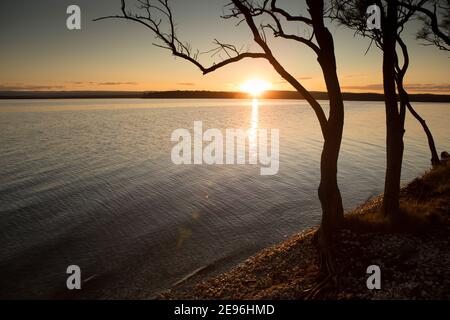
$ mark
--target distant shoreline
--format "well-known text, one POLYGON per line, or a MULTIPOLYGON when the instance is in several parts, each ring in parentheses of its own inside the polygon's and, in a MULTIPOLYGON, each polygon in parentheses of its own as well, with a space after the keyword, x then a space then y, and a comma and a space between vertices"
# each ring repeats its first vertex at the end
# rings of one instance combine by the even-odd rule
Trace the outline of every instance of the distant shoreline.
MULTIPOLYGON (((0 91, 0 99, 97 99, 128 99, 132 98, 139 99, 247 99, 252 98, 249 94, 240 92, 218 91, 149 91, 147 92, 135 91, 46 91, 0 91)), ((433 102, 450 103, 450 95, 436 94, 411 94, 409 99, 413 102, 433 102)), ((344 100, 349 101, 384 101, 384 95, 376 93, 343 93, 344 100)), ((285 99, 304 100, 303 96, 294 91, 269 91, 258 98, 263 99, 285 99)), ((313 91, 312 94, 317 100, 328 100, 327 92, 317 92, 313 91)))

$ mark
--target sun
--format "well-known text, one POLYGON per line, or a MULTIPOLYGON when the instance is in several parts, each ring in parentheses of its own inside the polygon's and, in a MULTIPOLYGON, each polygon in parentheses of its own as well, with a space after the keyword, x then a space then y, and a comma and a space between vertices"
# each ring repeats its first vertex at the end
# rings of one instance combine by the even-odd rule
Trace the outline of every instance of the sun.
POLYGON ((255 97, 259 96, 265 91, 271 88, 271 84, 268 82, 264 80, 260 79, 250 79, 243 83, 240 87, 241 91, 246 92, 250 94, 255 97))

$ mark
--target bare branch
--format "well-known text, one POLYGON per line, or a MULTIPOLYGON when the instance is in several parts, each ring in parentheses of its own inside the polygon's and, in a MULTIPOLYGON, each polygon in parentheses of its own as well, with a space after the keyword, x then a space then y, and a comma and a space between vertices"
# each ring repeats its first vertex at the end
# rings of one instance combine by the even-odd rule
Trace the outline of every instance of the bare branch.
POLYGON ((311 48, 317 55, 320 53, 320 48, 311 40, 315 37, 313 32, 312 35, 309 39, 296 35, 292 34, 286 34, 280 21, 278 17, 273 13, 275 12, 269 10, 261 9, 261 11, 267 13, 271 17, 274 22, 276 26, 269 24, 263 26, 263 30, 265 28, 272 30, 274 37, 279 37, 296 41, 304 44, 311 48))
POLYGON ((308 18, 301 16, 294 16, 290 14, 284 10, 276 6, 276 4, 277 0, 271 0, 271 11, 275 13, 281 14, 287 21, 292 21, 303 22, 310 25, 312 24, 312 20, 308 18))
POLYGON ((310 104, 317 116, 324 136, 326 135, 328 121, 323 109, 319 103, 297 79, 288 72, 274 56, 267 43, 265 29, 269 28, 273 31, 274 36, 297 41, 308 46, 319 56, 321 48, 313 42, 314 32, 309 39, 296 35, 285 33, 281 24, 279 14, 288 21, 296 21, 311 25, 312 20, 301 16, 293 16, 276 6, 276 0, 264 0, 262 6, 256 6, 252 0, 232 0, 228 14, 222 16, 226 19, 233 18, 240 19, 239 23, 246 22, 252 32, 254 40, 262 50, 262 52, 241 52, 235 45, 223 43, 214 38, 215 48, 202 53, 209 53, 214 56, 223 54, 227 58, 207 67, 198 61, 199 51, 193 52, 190 45, 182 41, 177 37, 173 15, 168 0, 137 0, 144 14, 134 14, 127 11, 126 0, 122 0, 121 15, 103 17, 95 20, 112 19, 123 19, 139 23, 152 31, 159 42, 155 46, 171 51, 174 56, 179 57, 192 63, 205 74, 212 72, 229 64, 248 58, 259 58, 268 60, 281 77, 294 87, 310 104), (275 24, 257 26, 254 19, 264 14, 268 14, 275 24))
POLYGON ((423 40, 436 46, 442 50, 450 51, 450 20, 449 22, 450 1, 447 0, 447 7, 443 6, 441 7, 444 11, 445 19, 444 17, 443 26, 440 24, 438 16, 438 6, 435 2, 433 11, 425 7, 423 3, 427 1, 422 1, 418 4, 412 4, 405 1, 400 1, 399 4, 404 7, 412 11, 416 11, 421 13, 425 15, 428 20, 424 20, 425 24, 424 28, 418 33, 417 38, 423 40), (441 26, 442 27, 447 29, 447 34, 443 33, 445 32, 441 30, 441 26))
POLYGON ((271 50, 267 44, 262 38, 253 18, 251 10, 240 0, 231 0, 236 7, 232 10, 238 11, 242 14, 253 35, 255 42, 261 47, 265 54, 267 59, 282 78, 283 78, 295 88, 306 99, 313 109, 318 119, 324 136, 326 135, 327 125, 327 118, 321 106, 318 102, 290 73, 286 71, 280 63, 274 56, 271 50))
POLYGON ((126 11, 126 1, 122 0, 121 10, 123 15, 107 16, 93 20, 98 21, 106 19, 123 19, 139 23, 152 31, 156 37, 161 43, 153 45, 171 51, 174 56, 181 58, 190 62, 200 69, 203 74, 207 74, 227 65, 247 58, 260 59, 266 58, 266 53, 239 52, 234 45, 224 44, 215 39, 215 43, 219 46, 213 51, 218 49, 226 54, 228 58, 207 67, 198 61, 199 50, 193 53, 190 44, 182 42, 176 35, 175 25, 172 12, 168 0, 158 0, 155 2, 159 5, 154 4, 149 0, 137 0, 140 4, 140 8, 145 10, 146 16, 131 13, 126 11), (168 25, 169 31, 165 32, 160 28, 163 22, 163 18, 168 25), (151 13, 159 13, 163 17, 159 18, 151 13))

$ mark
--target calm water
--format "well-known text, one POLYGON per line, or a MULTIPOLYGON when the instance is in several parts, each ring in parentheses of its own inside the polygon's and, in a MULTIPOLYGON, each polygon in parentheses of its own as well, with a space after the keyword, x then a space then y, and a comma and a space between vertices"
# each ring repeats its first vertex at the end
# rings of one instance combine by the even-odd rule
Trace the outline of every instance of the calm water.
MULTIPOLYGON (((284 100, 260 101, 256 108, 249 100, 54 100, 0 101, 0 244, 0 297, 50 297, 64 291, 67 265, 80 265, 84 279, 96 275, 93 279, 84 285, 86 296, 125 297, 129 295, 147 297, 169 286, 194 270, 205 265, 222 265, 245 258, 265 246, 275 243, 300 230, 318 224, 320 217, 320 206, 316 195, 322 139, 315 116, 305 102, 284 100), (204 128, 248 128, 256 123, 259 128, 278 128, 280 132, 280 170, 276 176, 259 176, 259 167, 247 165, 205 166, 177 166, 172 164, 170 154, 173 144, 170 140, 171 132, 178 128, 192 129, 195 120, 202 120, 204 128)), ((384 104, 377 102, 347 102, 345 132, 339 166, 339 178, 345 209, 351 209, 383 189, 385 154, 385 133, 384 104)), ((429 168, 429 153, 423 131, 412 118, 407 117, 406 146, 402 180, 406 182, 429 168)), ((439 151, 450 149, 449 123, 450 104, 415 103, 416 108, 426 119, 434 134, 439 151)))

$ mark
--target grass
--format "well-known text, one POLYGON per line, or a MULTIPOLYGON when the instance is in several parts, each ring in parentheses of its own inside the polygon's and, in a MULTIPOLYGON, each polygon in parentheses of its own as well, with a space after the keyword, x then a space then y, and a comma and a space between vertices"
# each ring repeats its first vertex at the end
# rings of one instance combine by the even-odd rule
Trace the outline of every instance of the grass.
POLYGON ((450 215, 450 162, 446 162, 439 166, 428 171, 421 177, 415 179, 401 190, 400 199, 400 211, 395 221, 383 215, 381 209, 382 201, 382 197, 380 196, 361 206, 346 215, 346 227, 354 232, 360 233, 373 232, 425 232, 431 228, 448 224, 450 215))

